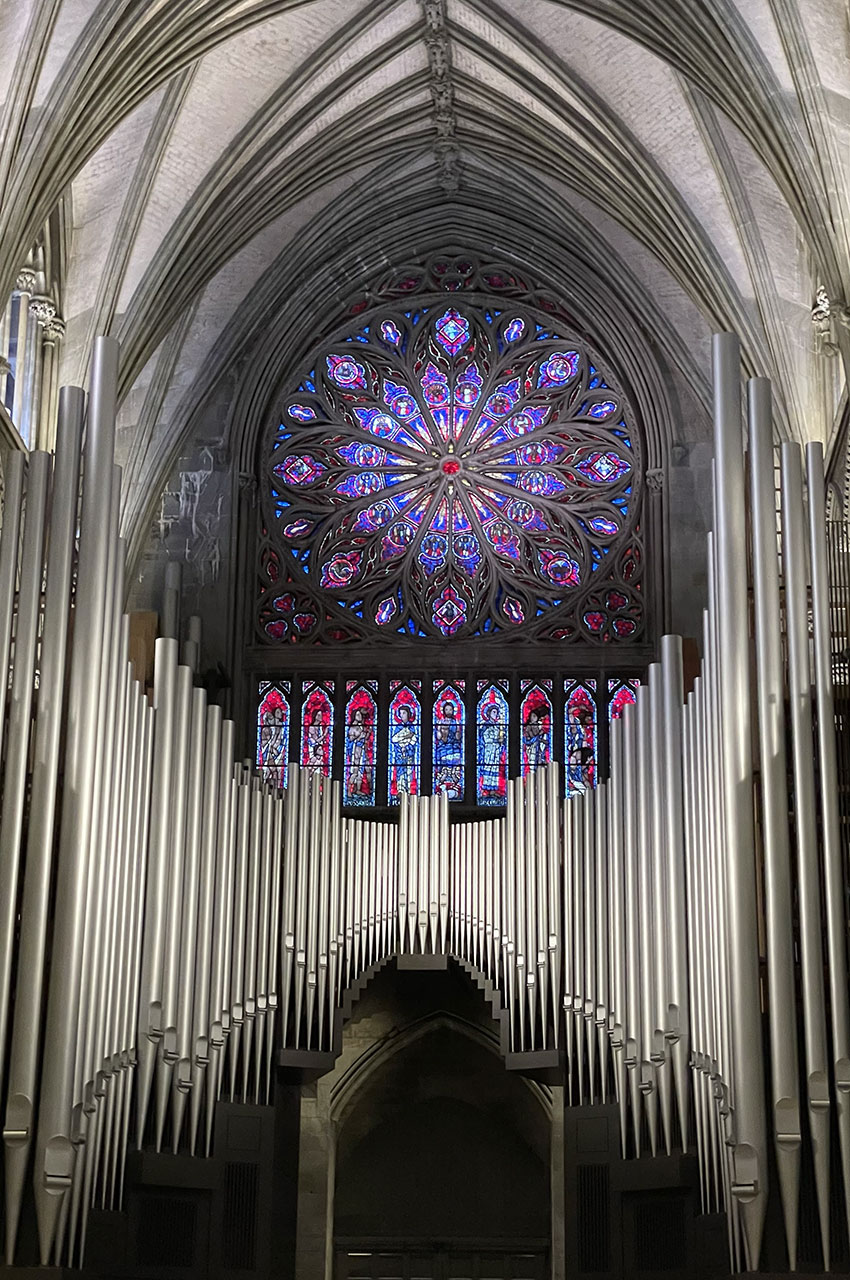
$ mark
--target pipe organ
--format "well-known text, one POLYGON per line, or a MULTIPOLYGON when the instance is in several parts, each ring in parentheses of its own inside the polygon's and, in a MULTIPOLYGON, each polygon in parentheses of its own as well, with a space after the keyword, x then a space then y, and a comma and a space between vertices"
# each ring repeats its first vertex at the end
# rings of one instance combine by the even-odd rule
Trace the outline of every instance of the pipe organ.
POLYGON ((403 795, 397 822, 346 817, 338 781, 292 766, 286 792, 273 790, 235 757, 235 727, 195 684, 196 636, 180 652, 173 634, 157 639, 152 700, 129 663, 117 469, 112 466, 118 350, 110 339, 97 341, 88 404, 74 387, 61 393, 56 455, 14 456, 8 469, 0 555, 0 663, 7 677, 0 831, 0 1098, 5 1170, 5 1258, 14 1264, 26 1178, 33 1178, 42 1262, 82 1263, 90 1207, 121 1208, 124 1163, 130 1144, 209 1154, 218 1099, 269 1101, 279 1055, 336 1052, 344 993, 393 956, 452 956, 481 980, 500 1009, 506 1053, 552 1055, 574 1104, 617 1100, 623 1157, 697 1149, 705 1211, 726 1210, 732 1268, 757 1270, 769 1194, 779 1197, 791 1267, 795 1267, 803 1159, 812 1160, 824 1260, 829 1266, 831 1176, 850 1216, 850 1027, 845 866, 839 819, 821 448, 807 447, 808 509, 799 447, 781 446, 781 538, 777 537, 770 385, 757 378, 748 383, 748 469, 744 458, 736 339, 715 338, 715 492, 700 673, 686 690, 680 638, 666 635, 635 701, 612 726, 610 777, 567 801, 557 763, 510 783, 505 812, 479 821, 451 822, 447 796, 403 795))

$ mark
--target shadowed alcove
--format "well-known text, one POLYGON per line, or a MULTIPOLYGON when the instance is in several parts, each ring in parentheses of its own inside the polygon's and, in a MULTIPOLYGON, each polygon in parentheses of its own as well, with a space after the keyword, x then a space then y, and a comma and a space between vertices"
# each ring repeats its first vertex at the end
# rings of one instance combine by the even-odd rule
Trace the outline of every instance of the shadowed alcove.
POLYGON ((351 1033, 361 1035, 370 1027, 380 1033, 339 1079, 333 1106, 336 1134, 333 1228, 337 1255, 384 1246, 415 1248, 425 1242, 445 1247, 512 1251, 524 1247, 546 1250, 550 1237, 550 1108, 547 1090, 505 1070, 496 1042, 472 992, 460 990, 456 974, 406 974, 389 973, 370 990, 351 1033), (401 985, 415 987, 417 1018, 399 1026, 392 1014, 401 985))

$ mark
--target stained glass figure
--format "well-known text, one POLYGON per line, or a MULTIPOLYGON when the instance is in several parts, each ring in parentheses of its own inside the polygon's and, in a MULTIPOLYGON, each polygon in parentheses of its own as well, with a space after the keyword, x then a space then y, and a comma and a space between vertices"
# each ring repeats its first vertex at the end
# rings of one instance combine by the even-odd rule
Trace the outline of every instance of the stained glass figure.
POLYGON ((508 741, 509 709, 502 682, 489 685, 482 681, 478 685, 480 695, 477 707, 476 746, 476 782, 477 800, 480 805, 500 805, 506 803, 508 770, 508 741))
MULTIPOLYGON (((442 639, 521 629, 552 638, 564 638, 566 623, 581 629, 582 638, 607 643, 636 635, 643 605, 637 577, 625 571, 634 558, 642 479, 640 444, 627 401, 581 343, 537 322, 532 309, 479 306, 457 297, 427 301, 415 311, 386 315, 327 344, 316 364, 290 397, 267 459, 266 521, 287 580, 312 594, 310 642, 320 628, 333 640, 345 621, 347 638, 379 633, 442 639), (601 594, 611 585, 628 597, 616 627, 596 626, 602 607, 586 602, 589 588, 601 594)), ((260 627, 269 639, 301 639, 275 606, 282 593, 265 584, 260 627)))
POLYGON ((388 792, 389 804, 398 804, 402 794, 415 795, 421 794, 421 716, 419 695, 420 681, 411 681, 408 685, 393 680, 389 686, 392 695, 389 717, 388 792))
POLYGON ((331 682, 324 684, 304 682, 302 688, 301 763, 303 767, 318 771, 330 777, 332 756, 334 716, 332 698, 333 686, 331 682))
POLYGON ((273 682, 263 681, 259 687, 260 700, 258 710, 257 733, 257 765, 264 780, 279 788, 285 788, 287 784, 290 721, 289 692, 289 682, 273 682))
POLYGON ((623 681, 614 679, 608 681, 608 697, 609 721, 619 719, 625 706, 636 702, 636 693, 640 683, 638 679, 632 679, 623 681))
POLYGON ((464 792, 464 734, 465 726, 464 681, 459 681, 452 685, 437 680, 434 685, 433 730, 433 794, 446 793, 450 800, 462 800, 464 792))
POLYGON ((595 787, 597 778, 597 728, 596 681, 590 680, 583 683, 567 680, 565 684, 565 746, 564 750, 566 795, 574 795, 595 787))
POLYGON ((552 751, 552 726, 551 679, 536 683, 523 679, 521 687, 524 694, 521 705, 521 735, 522 777, 526 776, 541 766, 550 763, 552 751))
POLYGON ((370 681, 358 686, 357 682, 348 682, 346 691, 349 696, 346 704, 345 723, 344 793, 343 804, 373 806, 375 802, 377 709, 375 697, 378 682, 370 681))

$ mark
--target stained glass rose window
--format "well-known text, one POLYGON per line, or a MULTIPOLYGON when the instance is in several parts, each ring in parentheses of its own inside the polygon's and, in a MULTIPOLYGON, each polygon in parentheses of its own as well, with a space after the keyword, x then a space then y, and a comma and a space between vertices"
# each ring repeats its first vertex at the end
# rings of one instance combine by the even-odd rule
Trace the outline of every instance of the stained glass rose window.
POLYGON ((522 305, 489 308, 452 296, 407 313, 379 314, 357 331, 327 345, 286 404, 267 459, 265 580, 260 622, 267 638, 349 639, 366 633, 441 638, 523 633, 559 639, 612 641, 636 638, 642 628, 638 503, 642 461, 628 403, 586 346, 522 305))

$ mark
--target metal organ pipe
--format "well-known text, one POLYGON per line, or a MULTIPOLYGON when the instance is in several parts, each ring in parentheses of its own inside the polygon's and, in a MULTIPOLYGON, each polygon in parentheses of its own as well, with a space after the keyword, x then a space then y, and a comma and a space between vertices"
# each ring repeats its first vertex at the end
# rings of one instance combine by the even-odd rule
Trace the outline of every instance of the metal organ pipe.
POLYGON ((748 385, 751 510, 761 785, 761 820, 763 833, 766 940, 769 1002, 772 1126, 789 1261, 795 1268, 800 1176, 801 1142, 793 924, 785 734, 784 689, 774 470, 774 455, 770 384, 767 379, 751 379, 748 385))
POLYGON ((811 597, 814 641, 814 681, 816 694, 817 732, 820 789, 821 843, 832 1041, 832 1060, 833 1102, 837 1109, 845 1214, 850 1228, 850 1010, 848 1000, 845 891, 838 808, 839 784, 836 755, 836 738, 829 619, 829 584, 827 568, 825 485, 822 445, 811 442, 807 447, 809 542, 811 573, 811 597))
POLYGON ((193 684, 199 629, 190 619, 187 663, 178 667, 176 570, 169 572, 151 703, 130 670, 112 446, 117 351, 108 341, 96 348, 84 458, 76 598, 71 593, 84 398, 77 390, 63 390, 53 483, 47 455, 10 463, 0 547, 0 661, 9 691, 0 829, 0 1050, 9 1045, 9 1080, 1 1080, 8 1262, 14 1263, 26 1171, 33 1154, 41 1261, 83 1261, 89 1207, 120 1208, 128 1141, 209 1154, 223 1080, 231 1098, 270 1101, 276 1055, 337 1054, 346 993, 396 955, 454 956, 500 1006, 508 1053, 563 1064, 568 1099, 583 1104, 616 1095, 623 1153, 641 1156, 644 1125, 651 1150, 689 1146, 691 1104, 704 1210, 726 1209, 731 1264, 757 1268, 767 1195, 766 1131, 770 1123, 789 1260, 796 1261, 802 1154, 811 1142, 825 1262, 829 1264, 829 1161, 839 1155, 850 1211, 850 1022, 844 869, 840 842, 821 451, 808 449, 809 508, 805 522, 799 449, 783 447, 781 548, 788 655, 783 655, 769 385, 759 378, 749 385, 750 501, 745 503, 737 343, 724 334, 715 343, 716 496, 699 675, 685 692, 681 640, 666 635, 646 681, 610 728, 610 773, 593 788, 553 763, 508 782, 504 814, 452 823, 448 796, 400 795, 397 821, 343 816, 341 784, 293 763, 283 791, 234 762, 235 729, 193 684), (746 521, 751 528, 759 771, 751 760, 746 521), (795 1007, 800 996, 809 1125, 800 1127, 795 1007), (789 822, 783 702, 788 679, 793 749, 793 816, 789 822), (765 1030, 758 984, 759 928, 765 941, 765 1030), (46 947, 48 901, 58 894, 51 964, 46 947), (770 1040, 769 1101, 762 1088, 763 1034, 770 1040), (807 547, 810 555, 814 669, 809 654, 807 547), (799 893, 799 923, 792 920, 792 847, 799 893), (764 868, 763 919, 757 915, 757 876, 764 868), (57 786, 62 738, 66 740, 64 791, 57 786), (829 1107, 836 1111, 838 1144, 832 1152, 829 1107), (763 857, 756 864, 755 808, 763 857))
POLYGON ((824 1265, 829 1270, 830 1247, 829 1234, 829 1106, 827 1033, 823 975, 824 971, 821 919, 821 896, 816 821, 812 707, 807 608, 807 580, 803 518, 802 468, 799 446, 785 442, 781 450, 782 533, 788 648, 790 718, 792 731, 794 795, 802 980, 803 1037, 809 1124, 811 1129, 824 1265))

